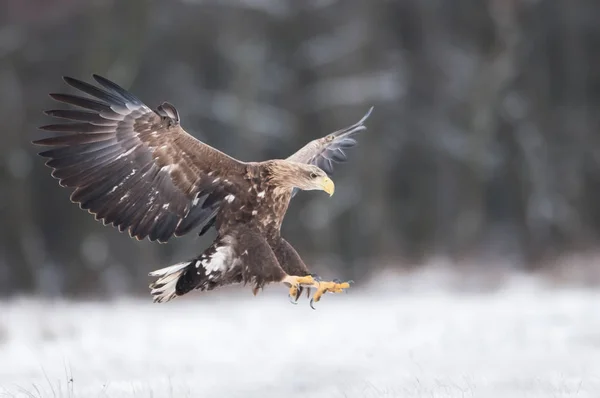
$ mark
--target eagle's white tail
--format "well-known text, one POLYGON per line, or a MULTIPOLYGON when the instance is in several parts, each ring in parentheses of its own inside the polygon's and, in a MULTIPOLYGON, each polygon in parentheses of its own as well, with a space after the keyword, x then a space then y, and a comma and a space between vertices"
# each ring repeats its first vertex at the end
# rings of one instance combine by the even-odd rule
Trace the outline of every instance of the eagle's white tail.
POLYGON ((168 301, 176 297, 176 284, 190 262, 187 261, 150 272, 149 276, 160 277, 148 287, 152 288, 151 293, 154 297, 154 302, 159 302, 159 303, 168 301))

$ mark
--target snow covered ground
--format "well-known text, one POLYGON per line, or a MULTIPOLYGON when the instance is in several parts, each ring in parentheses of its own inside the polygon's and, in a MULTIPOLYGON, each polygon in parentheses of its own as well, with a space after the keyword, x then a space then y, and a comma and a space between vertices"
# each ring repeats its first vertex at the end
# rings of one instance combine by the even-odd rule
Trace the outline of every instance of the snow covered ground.
POLYGON ((552 290, 525 285, 489 293, 408 292, 402 289, 395 292, 388 285, 384 291, 354 288, 347 294, 325 296, 314 312, 304 297, 296 307, 288 303, 283 287, 271 287, 255 298, 245 289, 197 295, 163 304, 154 304, 147 300, 122 299, 103 303, 83 303, 21 299, 0 302, 0 396, 15 397, 300 397, 541 397, 600 397, 600 292, 592 290, 552 290))

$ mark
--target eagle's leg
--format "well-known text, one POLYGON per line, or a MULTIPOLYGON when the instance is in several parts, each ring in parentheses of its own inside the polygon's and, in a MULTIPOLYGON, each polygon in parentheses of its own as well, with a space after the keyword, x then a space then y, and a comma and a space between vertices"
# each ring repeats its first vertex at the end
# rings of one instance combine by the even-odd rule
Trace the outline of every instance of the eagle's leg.
POLYGON ((311 306, 314 309, 313 303, 319 301, 325 292, 340 293, 349 287, 350 283, 346 282, 343 283, 338 280, 328 281, 323 281, 318 275, 310 273, 308 268, 294 248, 283 238, 280 238, 276 241, 270 243, 277 258, 279 263, 286 274, 282 281, 285 284, 290 287, 289 296, 291 302, 295 304, 305 289, 307 292, 307 297, 310 297, 311 289, 316 289, 316 292, 311 300, 311 306))
MULTIPOLYGON (((294 248, 283 238, 279 237, 278 239, 270 243, 282 269, 289 275, 306 276, 311 276, 315 280, 321 279, 315 274, 310 272, 308 268, 294 248)), ((300 285, 294 295, 290 295, 290 301, 295 304, 305 290, 307 298, 310 298, 311 286, 306 286, 300 285)))

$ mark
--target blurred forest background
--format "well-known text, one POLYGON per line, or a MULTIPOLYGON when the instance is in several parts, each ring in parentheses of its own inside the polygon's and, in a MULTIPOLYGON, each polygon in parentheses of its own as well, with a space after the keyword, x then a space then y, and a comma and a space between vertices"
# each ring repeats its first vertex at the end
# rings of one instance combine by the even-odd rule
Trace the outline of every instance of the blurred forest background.
POLYGON ((59 107, 46 94, 68 90, 60 77, 67 75, 89 81, 92 73, 102 74, 128 89, 153 108, 166 99, 179 109, 185 129, 200 139, 244 161, 286 157, 308 141, 358 121, 372 104, 375 109, 346 164, 336 166, 334 197, 306 192, 295 197, 283 227, 284 233, 316 273, 360 280, 385 267, 407 269, 440 257, 455 265, 469 262, 482 269, 495 267, 528 270, 550 267, 569 253, 589 253, 589 269, 599 269, 594 255, 600 239, 600 1, 501 0, 424 1, 420 0, 198 0, 162 1, 140 0, 0 0, 0 114, 2 137, 0 167, 0 294, 20 293, 98 295, 127 292, 147 294, 148 271, 182 260, 205 249, 214 235, 182 237, 165 245, 136 241, 110 227, 103 226, 68 200, 71 191, 59 187, 30 141, 42 136, 36 127, 49 122, 41 111, 59 107))

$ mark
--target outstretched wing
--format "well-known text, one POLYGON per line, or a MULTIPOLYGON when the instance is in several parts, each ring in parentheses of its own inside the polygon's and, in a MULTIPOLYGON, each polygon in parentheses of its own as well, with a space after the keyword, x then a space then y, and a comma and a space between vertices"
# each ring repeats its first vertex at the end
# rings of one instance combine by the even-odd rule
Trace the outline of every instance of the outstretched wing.
MULTIPOLYGON (((341 129, 321 138, 313 140, 300 149, 295 153, 287 158, 287 160, 302 163, 306 163, 316 165, 324 171, 331 177, 334 170, 334 163, 343 163, 348 159, 345 150, 355 146, 357 142, 353 136, 361 131, 366 130, 364 123, 371 114, 373 107, 371 107, 361 120, 351 126, 341 129)), ((298 189, 294 189, 293 196, 297 193, 298 189)))
POLYGON ((50 159, 45 163, 53 169, 52 176, 60 180, 60 186, 76 188, 70 198, 106 225, 110 224, 140 240, 146 238, 165 242, 174 235, 182 235, 210 220, 217 214, 221 202, 228 193, 241 189, 244 182, 245 164, 201 142, 180 128, 178 111, 171 105, 165 102, 154 111, 129 92, 101 76, 92 75, 102 88, 68 77, 63 78, 70 85, 94 98, 65 94, 49 94, 53 99, 85 110, 51 110, 44 113, 72 122, 42 126, 43 130, 60 133, 56 136, 37 140, 34 144, 53 147, 39 154, 50 159))

